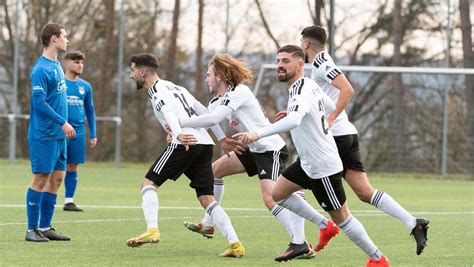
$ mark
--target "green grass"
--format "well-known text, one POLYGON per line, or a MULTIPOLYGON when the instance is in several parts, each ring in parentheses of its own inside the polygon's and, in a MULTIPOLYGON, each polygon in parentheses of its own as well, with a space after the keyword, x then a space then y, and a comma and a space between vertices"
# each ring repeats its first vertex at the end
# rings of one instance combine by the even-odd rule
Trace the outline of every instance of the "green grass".
MULTIPOLYGON (((226 209, 239 236, 247 251, 246 256, 240 259, 219 258, 218 254, 224 250, 227 244, 219 233, 209 240, 188 231, 182 225, 183 219, 199 220, 203 213, 195 197, 194 191, 189 188, 187 178, 182 177, 176 182, 166 182, 159 191, 160 209, 159 222, 162 238, 160 243, 133 249, 125 246, 124 240, 144 232, 145 226, 141 209, 140 183, 148 165, 125 164, 120 168, 115 168, 110 163, 88 163, 80 167, 79 174, 80 180, 75 200, 86 211, 82 213, 70 213, 62 211, 63 189, 59 192, 58 205, 53 222, 56 229, 71 236, 72 242, 29 243, 24 241, 26 227, 25 194, 31 179, 29 162, 21 161, 11 166, 4 160, 0 160, 0 246, 2 266, 22 266, 31 265, 54 266, 82 266, 86 265, 105 266, 270 266, 278 265, 272 258, 285 249, 290 240, 285 231, 264 207, 261 198, 257 179, 239 175, 225 178, 226 189, 222 206, 226 209), (251 208, 255 210, 245 211, 234 208, 251 208), (113 208, 109 206, 128 206, 128 208, 113 208), (93 205, 110 207, 87 207, 93 205), (5 205, 20 205, 11 207, 5 205)), ((349 205, 354 214, 363 224, 375 243, 389 258, 392 266, 472 266, 474 262, 474 183, 469 181, 442 179, 427 179, 420 175, 402 175, 372 174, 371 180, 374 186, 388 193, 416 216, 426 217, 431 221, 428 246, 420 257, 415 254, 415 242, 408 236, 409 230, 398 220, 380 213, 372 206, 360 202, 346 186, 349 205)), ((324 250, 311 260, 294 260, 283 265, 293 266, 363 266, 367 259, 362 251, 341 234, 324 250)), ((308 241, 314 243, 318 234, 315 228, 307 221, 306 230, 308 241)), ((314 197, 307 191, 307 199, 316 207, 314 197)))

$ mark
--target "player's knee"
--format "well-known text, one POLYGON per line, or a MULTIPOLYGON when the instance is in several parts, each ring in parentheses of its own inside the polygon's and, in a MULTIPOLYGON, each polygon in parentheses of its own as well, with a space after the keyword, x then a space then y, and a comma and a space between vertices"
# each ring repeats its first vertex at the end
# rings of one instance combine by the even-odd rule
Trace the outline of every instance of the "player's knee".
POLYGON ((45 186, 46 186, 47 180, 46 178, 37 178, 33 179, 31 186, 34 190, 38 191, 42 191, 45 186))
POLYGON ((222 179, 225 174, 225 171, 223 167, 223 165, 219 160, 212 164, 213 175, 214 177, 218 177, 222 179))
POLYGON ((356 190, 354 191, 359 199, 360 200, 367 203, 370 203, 371 197, 373 192, 374 191, 369 189, 371 188, 367 188, 367 189, 360 190, 356 190))
POLYGON ((271 196, 274 202, 278 202, 284 199, 284 196, 279 192, 275 190, 274 189, 271 193, 271 196))
POLYGON ((67 164, 67 171, 70 172, 77 172, 78 166, 78 164, 67 164))

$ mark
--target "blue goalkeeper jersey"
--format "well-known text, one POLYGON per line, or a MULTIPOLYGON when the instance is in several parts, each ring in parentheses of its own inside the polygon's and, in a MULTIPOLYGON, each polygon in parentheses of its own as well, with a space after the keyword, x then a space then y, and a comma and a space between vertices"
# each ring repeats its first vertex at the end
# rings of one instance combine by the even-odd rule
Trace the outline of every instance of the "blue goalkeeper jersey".
POLYGON ((65 77, 59 61, 48 59, 42 55, 34 64, 30 75, 31 85, 30 112, 30 118, 28 132, 28 139, 55 140, 65 138, 65 134, 60 127, 66 122, 67 114, 67 95, 65 77))
POLYGON ((80 78, 75 81, 71 81, 66 79, 67 91, 68 115, 68 122, 73 126, 75 130, 77 135, 85 134, 85 119, 87 118, 90 134, 90 138, 96 138, 96 130, 95 113, 93 101, 93 93, 91 85, 86 81, 80 78))

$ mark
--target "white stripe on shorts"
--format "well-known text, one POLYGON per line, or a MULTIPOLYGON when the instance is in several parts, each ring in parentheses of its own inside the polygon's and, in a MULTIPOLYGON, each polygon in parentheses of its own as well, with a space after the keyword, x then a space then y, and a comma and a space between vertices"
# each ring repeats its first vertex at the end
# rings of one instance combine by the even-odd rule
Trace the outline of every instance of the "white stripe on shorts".
POLYGON ((334 209, 338 209, 341 208, 341 205, 335 193, 331 183, 329 177, 324 177, 321 179, 326 192, 332 205, 334 209))
POLYGON ((276 181, 278 177, 280 166, 280 161, 279 157, 280 155, 280 151, 274 151, 273 156, 273 160, 272 173, 271 180, 276 181))
POLYGON ((163 154, 162 156, 155 166, 153 170, 155 173, 159 174, 161 171, 166 162, 169 158, 171 155, 173 151, 177 146, 178 145, 173 143, 169 145, 166 150, 163 154))

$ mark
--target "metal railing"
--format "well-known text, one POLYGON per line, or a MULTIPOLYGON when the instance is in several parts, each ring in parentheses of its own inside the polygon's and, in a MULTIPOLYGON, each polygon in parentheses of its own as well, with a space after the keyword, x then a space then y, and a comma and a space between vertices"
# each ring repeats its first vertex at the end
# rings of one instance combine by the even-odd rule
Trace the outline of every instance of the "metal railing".
MULTIPOLYGON (((0 114, 0 118, 4 118, 8 119, 10 127, 9 126, 10 131, 9 136, 9 164, 14 164, 16 157, 16 125, 18 119, 23 120, 29 120, 30 116, 29 114, 0 114)), ((121 117, 114 116, 116 117, 96 117, 96 121, 111 122, 115 123, 116 130, 115 137, 117 141, 120 137, 118 136, 120 133, 120 129, 122 121, 121 117)), ((118 166, 120 165, 121 158, 120 154, 121 146, 120 142, 117 143, 119 144, 115 146, 115 165, 118 166)))
MULTIPOLYGON (((416 67, 402 67, 388 66, 384 67, 378 66, 350 66, 340 65, 340 69, 347 72, 383 73, 398 74, 414 74, 447 75, 474 75, 474 69, 470 68, 438 68, 416 67)), ((448 100, 448 87, 444 87, 444 94, 443 96, 445 100, 443 106, 443 126, 441 160, 441 164, 440 175, 445 176, 447 172, 448 142, 448 100)), ((253 91, 256 96, 262 84, 263 77, 266 69, 277 70, 277 64, 263 64, 260 68, 253 91)), ((311 70, 311 65, 306 63, 305 68, 306 71, 311 70)))

